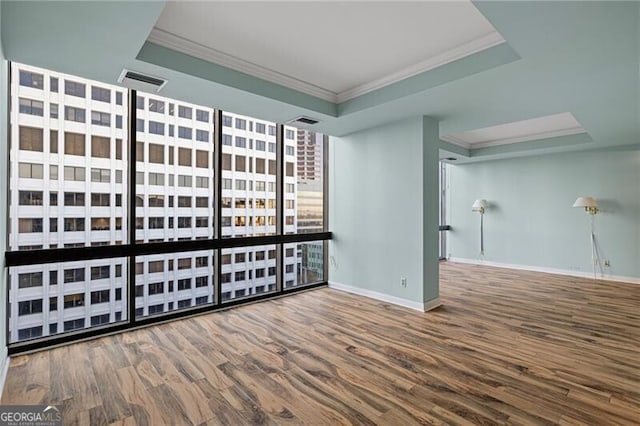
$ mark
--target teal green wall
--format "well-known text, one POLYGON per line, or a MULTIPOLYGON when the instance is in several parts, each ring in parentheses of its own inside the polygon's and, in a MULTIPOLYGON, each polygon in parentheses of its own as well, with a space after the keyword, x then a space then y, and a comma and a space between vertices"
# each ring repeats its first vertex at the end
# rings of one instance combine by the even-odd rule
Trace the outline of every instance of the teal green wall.
POLYGON ((640 149, 636 147, 509 159, 496 161, 450 166, 448 174, 448 223, 454 228, 449 234, 447 251, 452 257, 478 259, 479 245, 479 216, 470 209, 475 198, 484 198, 491 204, 485 215, 485 261, 558 269, 580 272, 591 272, 591 254, 589 240, 589 217, 583 210, 571 207, 578 196, 594 196, 600 204, 601 212, 595 217, 596 237, 600 244, 602 260, 609 259, 612 266, 604 271, 610 275, 628 277, 640 277, 640 149))
MULTIPOLYGON (((8 63, 4 57, 2 39, 0 36, 0 189, 0 219, 0 251, 0 262, 2 265, 1 271, 5 271, 4 260, 8 238, 7 233, 7 223, 5 219, 7 216, 7 185, 8 142, 7 138, 8 132, 7 114, 8 94, 8 63)), ((4 365, 7 355, 7 344, 6 340, 7 318, 6 306, 4 296, 0 305, 0 366, 4 365)), ((0 295, 7 295, 7 273, 2 273, 0 276, 0 295)), ((0 23, 1 21, 1 10, 0 12, 0 23)))
POLYGON ((439 123, 434 119, 424 116, 422 120, 422 182, 423 186, 422 199, 422 219, 423 225, 422 229, 423 247, 422 259, 423 267, 423 301, 430 301, 439 297, 439 233, 438 229, 439 221, 439 123))
POLYGON ((343 137, 330 139, 329 194, 329 222, 334 238, 330 244, 330 281, 369 290, 420 303, 438 296, 438 274, 433 265, 437 260, 437 255, 429 262, 424 262, 425 250, 432 252, 437 246, 436 234, 423 232, 426 225, 438 225, 433 213, 437 200, 431 205, 425 199, 424 183, 432 184, 437 178, 437 123, 427 118, 417 117, 362 131, 343 137), (401 285, 401 277, 407 277, 407 287, 401 285), (429 172, 423 175, 425 165, 429 172))

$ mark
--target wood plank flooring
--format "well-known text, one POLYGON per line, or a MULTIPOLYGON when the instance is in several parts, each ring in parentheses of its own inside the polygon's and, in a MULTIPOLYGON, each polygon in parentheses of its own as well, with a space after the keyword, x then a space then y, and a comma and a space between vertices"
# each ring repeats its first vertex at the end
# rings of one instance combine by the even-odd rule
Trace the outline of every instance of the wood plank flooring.
POLYGON ((1 403, 6 404, 48 403, 62 404, 65 424, 181 425, 310 424, 370 424, 393 425, 428 424, 484 425, 495 424, 546 425, 640 425, 640 285, 609 282, 445 262, 441 267, 441 298, 445 306, 424 314, 331 289, 321 289, 279 299, 27 355, 12 358, 1 403))

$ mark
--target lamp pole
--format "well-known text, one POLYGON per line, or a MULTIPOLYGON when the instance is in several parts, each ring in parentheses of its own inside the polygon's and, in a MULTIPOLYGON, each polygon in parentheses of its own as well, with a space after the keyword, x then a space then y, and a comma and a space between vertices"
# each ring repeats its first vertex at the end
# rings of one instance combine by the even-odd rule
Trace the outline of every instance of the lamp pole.
POLYGON ((483 224, 484 208, 481 208, 480 211, 480 255, 484 257, 484 245, 483 228, 483 224))
MULTIPOLYGON (((575 208, 584 208, 585 212, 590 215, 590 237, 591 249, 592 269, 594 281, 597 278, 596 273, 596 262, 600 263, 595 238, 594 219, 599 210, 597 201, 592 197, 586 196, 582 196, 577 198, 573 206, 575 208)), ((603 274, 602 268, 601 273, 603 274)))
POLYGON ((479 257, 482 258, 484 257, 484 242, 483 221, 483 217, 487 203, 485 199, 476 199, 472 206, 472 211, 478 212, 480 215, 480 253, 479 257))
POLYGON ((593 277, 595 281, 596 278, 596 257, 595 242, 594 223, 595 213, 589 212, 590 214, 591 228, 590 239, 591 243, 592 265, 593 277))

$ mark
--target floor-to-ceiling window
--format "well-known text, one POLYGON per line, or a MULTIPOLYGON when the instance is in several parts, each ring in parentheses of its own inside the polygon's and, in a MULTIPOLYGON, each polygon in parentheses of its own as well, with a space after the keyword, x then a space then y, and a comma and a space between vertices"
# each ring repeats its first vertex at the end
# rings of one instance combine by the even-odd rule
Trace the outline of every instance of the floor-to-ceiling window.
POLYGON ((215 105, 199 105, 15 63, 11 65, 10 190, 8 255, 9 277, 9 340, 16 351, 155 321, 320 284, 326 281, 326 241, 327 237, 325 175, 327 137, 318 133, 215 109, 215 105))
POLYGON ((447 223, 447 211, 446 207, 447 203, 447 167, 448 165, 446 161, 441 160, 439 163, 439 234, 439 260, 447 260, 447 233, 450 229, 450 227, 447 223))
MULTIPOLYGON (((127 172, 129 165, 127 120, 128 94, 126 89, 23 65, 13 64, 11 74, 9 210, 9 251, 27 255, 33 250, 61 250, 80 247, 117 246, 128 242, 128 197, 127 172)), ((75 256, 69 255, 62 262, 38 263, 46 259, 48 251, 28 264, 9 268, 9 342, 59 334, 79 329, 127 320, 127 257, 75 260, 75 256)))

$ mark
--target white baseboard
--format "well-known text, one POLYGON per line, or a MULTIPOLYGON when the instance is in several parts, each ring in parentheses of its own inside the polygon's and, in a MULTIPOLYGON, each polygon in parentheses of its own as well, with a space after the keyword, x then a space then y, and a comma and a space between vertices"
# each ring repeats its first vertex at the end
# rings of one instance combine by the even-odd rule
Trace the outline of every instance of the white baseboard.
MULTIPOLYGON (((589 272, 577 271, 552 268, 534 266, 513 264, 489 261, 473 259, 451 257, 448 260, 452 262, 489 266, 509 269, 530 271, 570 276, 593 279, 593 274, 589 272)), ((606 275, 602 276, 597 276, 597 280, 621 282, 625 283, 640 284, 640 278, 635 277, 631 277, 611 275, 606 275)))
POLYGON ((0 364, 0 397, 2 396, 7 375, 10 362, 10 358, 7 354, 7 350, 5 346, 2 351, 2 355, 3 359, 1 363, 0 364))
POLYGON ((416 310, 422 312, 426 312, 436 308, 441 305, 440 299, 438 298, 425 302, 418 302, 385 294, 371 290, 361 288, 331 281, 329 281, 328 284, 329 288, 348 292, 354 294, 397 305, 416 310))

